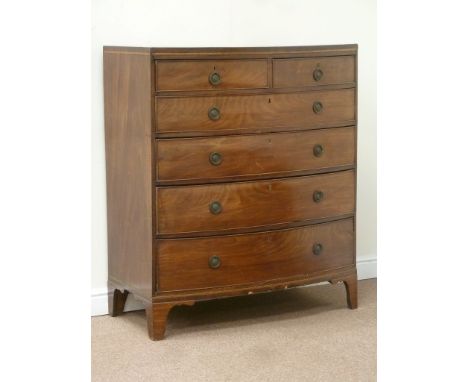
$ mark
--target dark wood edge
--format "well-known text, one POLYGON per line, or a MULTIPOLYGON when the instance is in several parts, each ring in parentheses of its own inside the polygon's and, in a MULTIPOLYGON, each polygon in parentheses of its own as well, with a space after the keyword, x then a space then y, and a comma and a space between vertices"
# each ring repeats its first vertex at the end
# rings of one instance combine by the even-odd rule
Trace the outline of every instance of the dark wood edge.
POLYGON ((346 45, 301 46, 265 47, 252 47, 250 48, 230 47, 182 48, 152 48, 151 52, 155 59, 181 59, 214 58, 226 58, 227 55, 231 58, 245 58, 262 57, 266 56, 270 58, 282 57, 290 55, 300 55, 305 57, 324 56, 355 55, 357 48, 357 44, 349 44, 346 45))
POLYGON ((159 292, 153 296, 153 302, 163 302, 185 300, 194 300, 196 301, 252 294, 279 290, 333 280, 339 280, 356 274, 356 267, 354 263, 353 265, 331 270, 324 271, 309 275, 304 275, 297 277, 271 280, 261 283, 258 282, 250 284, 239 285, 217 288, 194 290, 163 292, 159 292))
POLYGON ((154 128, 152 138, 152 153, 153 157, 152 162, 152 167, 155 172, 155 176, 153 184, 153 215, 152 213, 153 225, 153 254, 152 259, 153 287, 153 291, 158 290, 159 272, 159 259, 158 242, 154 239, 157 235, 159 227, 157 202, 158 198, 158 188, 154 186, 155 182, 158 177, 158 163, 156 159, 157 157, 157 147, 155 137, 157 129, 157 103, 154 94, 156 94, 156 90, 159 86, 157 82, 158 76, 158 62, 154 60, 154 67, 153 90, 152 99, 154 103, 152 109, 154 124, 153 123, 154 128))
MULTIPOLYGON (((337 221, 353 219, 354 214, 344 214, 336 217, 325 218, 321 219, 315 219, 318 221, 315 223, 309 223, 305 221, 298 222, 297 221, 298 225, 293 225, 293 222, 291 226, 279 228, 263 229, 257 232, 239 232, 222 235, 218 235, 223 237, 234 236, 243 236, 254 235, 260 233, 271 233, 279 231, 289 231, 310 226, 316 226, 329 224, 337 221)), ((163 238, 159 237, 158 240, 185 240, 198 239, 206 237, 212 237, 209 235, 203 235, 201 236, 197 236, 181 238, 177 236, 173 238, 163 238)))
MULTIPOLYGON (((233 134, 229 134, 229 136, 243 136, 258 135, 273 134, 277 135, 284 134, 300 133, 308 131, 316 131, 332 129, 337 128, 353 128, 357 126, 354 124, 347 124, 342 127, 340 123, 330 126, 315 128, 294 129, 290 130, 276 130, 268 132, 267 131, 253 132, 245 133, 241 132, 233 134)), ((211 138, 211 136, 207 137, 199 137, 195 136, 183 137, 182 138, 178 137, 170 138, 171 137, 162 138, 155 136, 158 134, 154 134, 154 138, 161 140, 177 140, 182 139, 187 140, 196 139, 211 138)))
MULTIPOLYGON (((185 62, 183 63, 189 62, 212 61, 209 59, 206 60, 201 58, 185 59, 182 61, 179 59, 171 59, 161 58, 163 59, 158 59, 154 61, 166 62, 164 63, 170 62, 175 62, 173 63, 181 62, 185 62)), ((266 55, 265 57, 257 57, 245 60, 239 60, 234 58, 228 57, 230 58, 221 58, 215 60, 217 61, 243 61, 241 62, 250 61, 265 61, 266 65, 267 64, 269 59, 266 55)))
POLYGON ((321 85, 315 85, 300 87, 273 88, 268 86, 259 88, 240 88, 204 90, 178 91, 158 91, 154 93, 157 99, 162 98, 191 98, 198 97, 235 96, 280 94, 303 93, 309 92, 335 90, 351 89, 356 87, 356 82, 349 82, 347 83, 321 85))
MULTIPOLYGON (((249 176, 249 179, 237 182, 235 183, 253 183, 257 182, 257 180, 251 179, 249 176)), ((291 177, 280 177, 282 178, 275 178, 275 180, 282 180, 282 179, 286 180, 290 180, 291 177)), ((204 184, 195 184, 191 186, 195 188, 198 187, 203 187, 206 185, 204 184)), ((305 178, 309 176, 310 175, 303 175, 299 176, 293 177, 291 178, 305 178)), ((325 174, 318 174, 321 175, 327 175, 327 174, 331 175, 336 172, 331 171, 327 171, 327 173, 325 174)), ((177 187, 177 185, 173 185, 175 186, 162 186, 159 188, 168 188, 177 187)), ((345 171, 351 172, 355 170, 353 169, 354 168, 346 170, 340 172, 347 172, 345 171)))
POLYGON ((168 98, 174 97, 181 98, 186 97, 209 96, 213 97, 218 96, 252 95, 260 95, 294 93, 300 93, 314 91, 350 89, 355 88, 356 84, 355 82, 347 82, 349 83, 329 84, 325 85, 321 84, 301 87, 283 87, 285 88, 275 87, 247 88, 237 88, 205 90, 177 91, 156 91, 153 95, 157 97, 168 98))
MULTIPOLYGON (((151 112, 152 136, 156 130, 156 100, 153 95, 155 93, 157 73, 157 61, 152 60, 151 75, 151 92, 150 96, 151 102, 151 112)), ((153 238, 158 229, 157 208, 157 189, 153 186, 152 193, 152 212, 151 216, 152 222, 152 232, 153 238)), ((154 139, 151 139, 151 163, 152 175, 151 173, 152 184, 154 185, 158 176, 158 166, 156 165, 157 151, 157 145, 154 139)), ((155 267, 155 261, 157 264, 157 248, 153 240, 152 245, 152 263, 151 267, 152 277, 152 285, 153 291, 157 289, 157 279, 158 281, 157 267, 155 267)))
MULTIPOLYGON (((135 299, 145 304, 147 304, 151 303, 151 300, 144 296, 139 293, 138 290, 137 286, 127 283, 125 283, 113 277, 108 276, 108 293, 110 293, 112 289, 127 290, 132 294, 135 299)), ((153 291, 155 290, 154 288, 153 291)))
MULTIPOLYGON (((241 130, 233 130, 229 133, 224 135, 229 136, 247 136, 252 135, 275 134, 283 134, 298 133, 308 131, 314 131, 338 128, 355 127, 355 123, 344 123, 339 123, 324 125, 318 127, 314 127, 296 128, 288 130, 280 129, 275 129, 252 130, 245 131, 241 130)), ((177 135, 173 136, 168 136, 164 133, 153 132, 153 138, 160 140, 183 139, 192 139, 207 138, 211 138, 215 135, 217 137, 221 136, 224 134, 213 134, 209 132, 208 135, 194 136, 177 133, 177 135)))
POLYGON ((243 60, 248 59, 265 58, 277 59, 293 57, 310 58, 319 57, 348 56, 356 54, 352 51, 348 50, 325 50, 321 51, 297 51, 273 53, 251 52, 238 53, 234 52, 225 54, 209 53, 151 53, 154 60, 196 60, 200 59, 207 60, 216 60, 227 59, 231 60, 236 59, 243 60), (229 58, 225 57, 229 55, 229 58))
POLYGON ((207 96, 228 95, 251 94, 249 93, 257 94, 261 94, 267 92, 271 90, 268 85, 260 87, 231 88, 219 89, 204 89, 182 90, 157 90, 153 95, 167 98, 172 97, 184 97, 207 96))
POLYGON ((267 86, 259 87, 237 88, 213 89, 173 90, 156 90, 153 94, 154 96, 167 98, 174 97, 185 97, 208 96, 248 95, 264 95, 273 94, 296 93, 324 90, 334 90, 347 89, 356 87, 356 81, 331 84, 314 84, 309 86, 295 87, 275 87, 273 81, 273 75, 270 69, 268 71, 268 82, 267 86))
POLYGON ((158 220, 159 220, 157 204, 158 196, 158 187, 154 187, 155 192, 154 195, 155 196, 154 203, 155 212, 153 216, 153 226, 154 230, 153 235, 153 260, 152 269, 154 277, 153 281, 154 287, 153 291, 158 290, 159 274, 160 274, 159 265, 159 248, 158 244, 157 233, 159 228, 159 224, 158 220))
POLYGON ((256 233, 287 229, 296 228, 316 224, 331 222, 354 217, 355 215, 355 211, 351 212, 351 213, 314 219, 305 220, 294 222, 284 222, 260 226, 246 227, 232 229, 228 229, 212 231, 201 231, 178 233, 169 233, 163 234, 159 233, 155 236, 154 240, 171 239, 184 239, 209 237, 218 236, 234 235, 256 233))
POLYGON ((261 128, 263 129, 253 128, 238 129, 208 130, 199 131, 193 130, 184 132, 178 131, 155 131, 154 138, 162 139, 171 138, 209 137, 220 136, 243 135, 286 132, 284 133, 298 132, 310 130, 327 129, 329 128, 353 126, 355 125, 355 119, 325 124, 320 124, 313 126, 307 126, 286 130, 282 127, 276 128, 261 128))
POLYGON ((354 164, 349 164, 345 165, 310 170, 293 170, 259 174, 251 174, 231 176, 227 176, 219 178, 199 178, 183 179, 161 180, 156 180, 155 186, 160 187, 182 185, 202 185, 239 182, 249 180, 266 180, 280 178, 291 178, 310 175, 321 174, 327 174, 327 173, 351 170, 355 168, 354 164))
MULTIPOLYGON (((273 66, 275 63, 275 61, 285 61, 283 60, 291 61, 307 59, 311 58, 312 57, 297 55, 293 55, 295 56, 284 57, 276 58, 272 58, 273 62, 273 66)), ((320 57, 321 59, 326 58, 333 58, 338 56, 336 55, 321 55, 320 57)), ((358 53, 352 53, 354 54, 342 55, 338 55, 339 57, 343 57, 350 56, 348 57, 353 57, 358 53)))
MULTIPOLYGON (((354 161, 355 165, 354 178, 354 207, 356 210, 357 200, 357 174, 358 170, 357 165, 358 138, 358 84, 357 86, 358 80, 358 53, 356 50, 354 69, 355 67, 355 82, 356 80, 355 94, 354 111, 356 123, 355 129, 354 140, 354 161)), ((356 262, 357 250, 357 242, 356 238, 357 234, 356 229, 357 226, 356 221, 356 216, 354 216, 354 262, 356 262)))

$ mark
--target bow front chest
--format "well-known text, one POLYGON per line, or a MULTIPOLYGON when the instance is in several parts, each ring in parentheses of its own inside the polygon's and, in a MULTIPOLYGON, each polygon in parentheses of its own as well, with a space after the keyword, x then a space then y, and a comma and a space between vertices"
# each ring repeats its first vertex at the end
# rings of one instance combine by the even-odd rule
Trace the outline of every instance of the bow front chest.
POLYGON ((269 291, 326 281, 345 283, 349 308, 357 308, 357 293, 355 249, 357 45, 261 48, 104 48, 104 82, 107 194, 109 308, 112 316, 122 313, 129 292, 146 305, 149 335, 153 339, 163 339, 168 312, 174 305, 191 305, 196 301, 269 291))

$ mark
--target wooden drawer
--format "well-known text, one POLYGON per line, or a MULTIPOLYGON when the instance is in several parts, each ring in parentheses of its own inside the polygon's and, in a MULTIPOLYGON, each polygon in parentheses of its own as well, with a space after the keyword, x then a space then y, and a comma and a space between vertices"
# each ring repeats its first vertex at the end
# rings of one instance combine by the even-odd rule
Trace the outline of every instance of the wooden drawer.
POLYGON ((325 127, 330 126, 341 126, 354 124, 355 116, 355 89, 343 89, 339 90, 321 90, 293 93, 257 95, 206 96, 192 97, 157 97, 156 102, 157 124, 157 132, 162 133, 181 132, 190 134, 199 133, 210 134, 240 131, 251 131, 255 132, 283 130, 293 130, 325 127))
POLYGON ((282 179, 195 186, 161 187, 157 188, 157 216, 159 234, 173 234, 203 232, 218 232, 253 227, 258 227, 325 218, 354 213, 354 169, 335 173, 282 179), (319 191, 324 194, 320 201, 314 201, 314 196, 319 191))
POLYGON ((268 77, 267 60, 263 59, 258 60, 219 60, 215 61, 207 60, 181 61, 158 61, 156 66, 157 70, 156 89, 159 91, 183 91, 229 89, 268 88, 268 77))
POLYGON ((352 218, 333 222, 298 228, 251 234, 221 236, 209 238, 177 239, 162 240, 158 242, 158 290, 164 291, 205 288, 260 282, 289 277, 308 275, 321 271, 353 265, 354 261, 354 230, 352 218))
POLYGON ((338 57, 306 58, 280 59, 273 60, 273 86, 276 88, 299 87, 303 87, 323 85, 353 83, 355 80, 355 60, 354 56, 340 56, 338 57))
POLYGON ((354 151, 355 127, 343 127, 292 133, 279 133, 243 136, 233 136, 209 138, 182 138, 158 140, 156 144, 158 181, 202 181, 227 178, 240 178, 250 176, 267 176, 273 174, 289 173, 293 175, 297 173, 349 165, 354 165, 355 149, 354 151))

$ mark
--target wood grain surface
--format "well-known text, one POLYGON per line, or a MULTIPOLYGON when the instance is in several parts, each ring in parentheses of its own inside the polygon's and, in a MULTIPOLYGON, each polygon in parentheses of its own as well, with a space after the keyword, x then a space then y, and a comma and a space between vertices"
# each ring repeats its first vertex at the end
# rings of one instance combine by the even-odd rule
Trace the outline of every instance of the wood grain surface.
POLYGON ((344 127, 292 133, 281 133, 241 136, 214 137, 208 138, 189 138, 157 140, 156 146, 157 158, 157 182, 181 181, 204 182, 216 179, 224 180, 263 176, 294 175, 298 173, 310 172, 354 164, 354 143, 355 127, 344 127), (210 156, 213 152, 222 156, 219 164, 210 162, 210 156), (323 148, 323 154, 314 156, 314 147, 318 145, 323 148))
POLYGON ((275 88, 302 87, 349 83, 353 83, 355 80, 354 56, 341 56, 337 57, 305 58, 281 59, 277 59, 273 60, 273 84, 275 88), (319 79, 314 79, 314 70, 320 70, 323 76, 319 79))
POLYGON ((127 53, 109 54, 104 50, 104 89, 107 197, 108 265, 108 279, 149 300, 152 295, 152 251, 153 245, 152 208, 153 184, 152 173, 152 104, 151 100, 152 84, 152 61, 149 49, 127 53))
POLYGON ((216 287, 256 282, 261 282, 286 277, 312 274, 319 271, 353 265, 354 228, 352 218, 340 221, 284 230, 271 231, 262 233, 224 236, 209 238, 162 240, 158 243, 160 277, 158 287, 161 291, 216 287), (218 256, 221 262, 220 266, 215 269, 210 268, 208 263, 211 256, 218 256), (313 244, 322 244, 322 250, 318 255, 313 252, 313 244))
POLYGON ((209 185, 166 187, 157 188, 157 207, 158 234, 167 234, 214 231, 221 233, 225 230, 239 229, 338 216, 354 212, 354 171, 350 170, 335 173, 291 178, 209 185), (222 212, 215 215, 210 210, 210 205, 215 201, 220 203, 222 207, 222 212), (314 201, 313 196, 316 191, 323 191, 323 199, 319 202, 314 201))
POLYGON ((214 60, 170 61, 161 60, 157 62, 157 67, 156 90, 161 91, 174 91, 207 90, 230 89, 264 88, 268 86, 268 72, 266 59, 260 60, 214 60), (212 85, 209 80, 209 75, 214 71, 220 74, 221 80, 220 85, 212 85))
POLYGON ((189 132, 220 131, 227 132, 249 130, 258 131, 292 130, 333 126, 345 123, 350 125, 354 124, 355 112, 354 108, 355 94, 354 89, 343 89, 339 90, 318 90, 306 92, 279 94, 239 95, 208 97, 156 97, 157 128, 158 132, 189 132), (211 120, 208 115, 208 111, 213 107, 219 108, 220 118, 216 120, 211 120), (319 114, 313 111, 314 102, 320 102, 323 106, 323 110, 319 114))
POLYGON ((163 339, 168 313, 173 306, 202 300, 269 291, 324 281, 345 282, 349 308, 357 308, 355 227, 357 136, 357 45, 246 48, 156 48, 104 47, 104 80, 108 245, 108 277, 110 312, 115 315, 122 314, 128 292, 145 304, 150 338, 163 339), (210 83, 209 76, 216 71, 222 80, 219 84, 210 83), (219 110, 219 119, 208 115, 213 106, 219 110), (210 263, 211 256, 218 256, 219 268, 210 263), (314 148, 318 145, 324 149, 320 156, 314 148), (217 164, 213 160, 213 153, 219 153, 217 164), (319 200, 314 197, 319 191, 324 196, 319 200), (220 207, 217 212, 212 208, 215 201, 220 207))

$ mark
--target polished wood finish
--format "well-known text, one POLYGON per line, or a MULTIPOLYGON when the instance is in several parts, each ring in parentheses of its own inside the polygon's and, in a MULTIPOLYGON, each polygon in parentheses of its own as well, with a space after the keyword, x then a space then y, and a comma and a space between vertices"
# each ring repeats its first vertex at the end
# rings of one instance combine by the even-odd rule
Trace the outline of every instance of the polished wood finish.
POLYGON ((355 79, 355 69, 354 64, 355 60, 354 56, 340 56, 338 57, 305 58, 281 59, 277 59, 273 61, 273 86, 277 88, 303 87, 350 83, 354 83, 355 79), (314 77, 314 71, 320 70, 322 74, 320 79, 314 77))
POLYGON ((232 230, 309 220, 343 215, 354 212, 354 170, 334 173, 293 178, 198 186, 163 187, 157 189, 158 215, 158 234, 166 234, 232 230), (222 211, 215 216, 210 210, 210 204, 216 201, 221 203, 222 211), (324 195, 323 200, 315 202, 313 198, 316 191, 321 191, 324 195))
POLYGON ((354 228, 352 218, 339 221, 291 229, 270 231, 261 233, 221 236, 213 238, 178 239, 162 240, 158 241, 158 263, 160 275, 158 286, 159 290, 166 291, 218 287, 230 285, 253 283, 295 276, 303 276, 317 272, 353 265, 354 228), (211 269, 208 262, 211 256, 218 256, 221 262, 219 268, 211 269), (314 244, 319 244, 323 247, 320 253, 314 255, 313 248, 314 244))
POLYGON ((156 90, 158 91, 209 90, 232 89, 264 88, 268 87, 268 71, 267 60, 220 60, 216 61, 210 60, 177 61, 163 61, 159 62, 157 67, 156 90), (220 73, 221 81, 218 85, 211 84, 209 80, 209 75, 214 72, 220 73))
POLYGON ((357 278, 357 274, 352 274, 354 275, 349 276, 343 280, 346 287, 347 299, 347 303, 349 308, 352 309, 357 309, 358 305, 358 297, 357 278))
POLYGON ((108 262, 108 277, 114 284, 122 286, 144 299, 151 299, 153 290, 152 273, 152 238, 153 234, 152 219, 153 194, 152 149, 151 135, 152 131, 152 104, 151 100, 153 63, 149 49, 111 54, 104 50, 104 90, 107 198, 108 262))
POLYGON ((157 183, 162 184, 169 184, 174 181, 188 183, 208 182, 212 180, 236 180, 255 177, 266 177, 296 175, 354 165, 354 149, 355 127, 345 127, 292 133, 278 133, 247 136, 174 139, 158 140, 156 144, 157 160, 157 183), (210 153, 219 153, 222 157, 221 163, 217 165, 212 164, 209 159, 210 153), (314 148, 317 144, 323 147, 323 154, 314 156, 314 148))
POLYGON ((109 309, 113 316, 123 312, 127 295, 131 293, 145 304, 150 339, 163 339, 169 311, 176 305, 191 305, 196 301, 277 290, 326 281, 345 283, 349 308, 357 308, 357 286, 355 248, 357 45, 334 46, 247 48, 158 48, 104 47, 104 78, 109 258, 109 309))
POLYGON ((181 301, 174 303, 155 303, 149 304, 146 309, 148 332, 149 337, 153 340, 163 340, 166 329, 167 318, 172 308, 178 305, 185 305, 190 306, 194 305, 195 301, 181 301))
POLYGON ((354 125, 355 113, 354 106, 355 94, 354 89, 341 89, 339 90, 317 90, 305 92, 278 94, 240 95, 209 97, 158 97, 156 101, 157 127, 157 132, 190 132, 194 134, 204 131, 221 131, 226 133, 239 132, 246 130, 260 132, 265 131, 292 130, 318 128, 336 125, 354 125), (208 111, 213 107, 217 107, 221 114, 219 120, 211 120, 208 115, 208 111), (320 102, 323 106, 323 110, 319 114, 313 111, 314 102, 320 102))
POLYGON ((357 282, 358 284, 357 276, 357 272, 353 271, 348 275, 344 277, 340 275, 330 280, 330 283, 335 284, 339 282, 343 282, 346 288, 347 300, 347 304, 350 309, 357 309, 358 305, 358 293, 357 282))
POLYGON ((354 263, 353 265, 324 271, 316 272, 312 274, 290 277, 285 277, 278 279, 239 285, 234 285, 205 289, 184 290, 176 291, 158 291, 153 299, 154 302, 173 302, 191 299, 195 301, 219 298, 223 298, 241 295, 249 295, 255 293, 268 292, 280 290, 294 287, 322 282, 329 282, 331 278, 341 281, 356 273, 356 268, 354 263))

